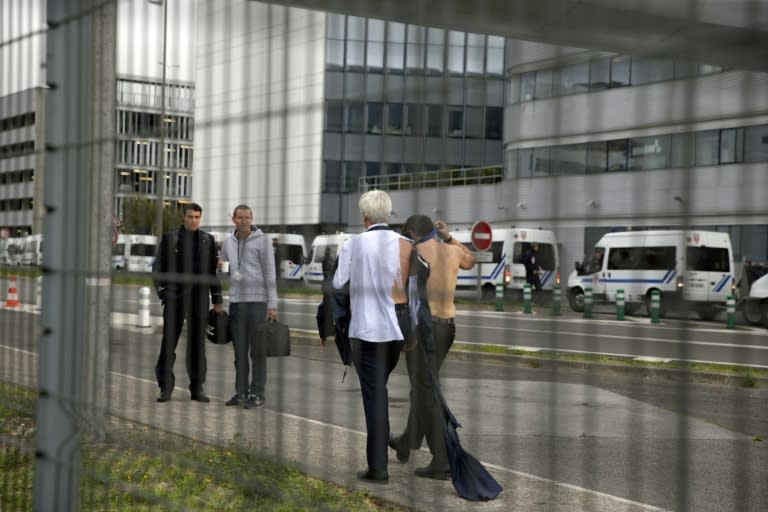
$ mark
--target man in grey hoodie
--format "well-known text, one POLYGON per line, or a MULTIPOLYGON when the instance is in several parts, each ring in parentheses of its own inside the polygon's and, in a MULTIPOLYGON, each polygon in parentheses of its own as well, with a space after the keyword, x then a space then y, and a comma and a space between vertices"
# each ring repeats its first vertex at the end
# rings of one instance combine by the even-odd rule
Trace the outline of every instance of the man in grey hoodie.
POLYGON ((266 344, 256 338, 257 327, 268 319, 277 320, 276 270, 272 243, 269 237, 252 224, 253 216, 250 206, 241 204, 235 207, 232 218, 236 230, 222 241, 218 268, 222 277, 228 280, 230 301, 229 312, 235 358, 234 362, 236 371, 235 395, 225 403, 229 406, 242 406, 246 408, 255 408, 263 406, 266 377, 266 344), (228 272, 221 272, 223 261, 228 263, 228 272))

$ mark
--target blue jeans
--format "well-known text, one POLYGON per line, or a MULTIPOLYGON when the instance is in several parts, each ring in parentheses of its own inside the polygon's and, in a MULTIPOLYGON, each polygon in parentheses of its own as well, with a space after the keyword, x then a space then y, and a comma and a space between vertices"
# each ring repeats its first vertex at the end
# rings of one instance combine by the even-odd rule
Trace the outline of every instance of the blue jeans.
POLYGON ((266 378, 266 344, 264 339, 258 339, 256 335, 258 326, 266 321, 267 306, 265 302, 242 302, 229 304, 229 312, 235 357, 234 362, 236 374, 236 380, 235 385, 236 393, 242 395, 253 394, 264 397, 266 378), (249 384, 249 372, 251 380, 249 384))

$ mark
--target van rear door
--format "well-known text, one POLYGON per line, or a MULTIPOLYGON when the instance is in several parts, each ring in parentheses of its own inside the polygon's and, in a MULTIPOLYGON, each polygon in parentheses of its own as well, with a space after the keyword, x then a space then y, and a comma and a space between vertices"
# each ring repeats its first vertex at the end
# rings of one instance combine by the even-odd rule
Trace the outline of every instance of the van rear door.
POLYGON ((726 247, 692 246, 687 246, 686 262, 687 268, 684 292, 686 300, 701 302, 714 302, 725 303, 727 296, 731 293, 732 271, 730 261, 730 250, 726 247))

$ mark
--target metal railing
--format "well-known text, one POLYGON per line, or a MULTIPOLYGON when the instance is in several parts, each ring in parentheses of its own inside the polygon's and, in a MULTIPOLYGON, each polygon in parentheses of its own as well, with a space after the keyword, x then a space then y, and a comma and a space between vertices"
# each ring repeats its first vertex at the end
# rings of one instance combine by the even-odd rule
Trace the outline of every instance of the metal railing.
POLYGON ((501 166, 484 167, 417 172, 413 173, 393 174, 364 177, 360 179, 360 190, 364 191, 374 189, 378 189, 386 191, 449 187, 492 184, 500 182, 503 178, 503 170, 501 166))

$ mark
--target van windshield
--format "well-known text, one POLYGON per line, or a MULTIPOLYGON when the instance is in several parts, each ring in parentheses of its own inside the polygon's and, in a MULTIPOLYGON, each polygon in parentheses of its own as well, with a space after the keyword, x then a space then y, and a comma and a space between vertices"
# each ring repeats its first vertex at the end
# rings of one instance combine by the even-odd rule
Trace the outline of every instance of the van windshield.
POLYGON ((337 245, 315 245, 312 261, 317 263, 321 263, 325 256, 327 248, 330 252, 330 256, 333 261, 336 257, 336 253, 337 245))
POLYGON ((153 244, 146 244, 140 243, 138 244, 131 244, 130 253, 131 256, 140 256, 151 257, 155 256, 156 250, 156 246, 153 244))
POLYGON ((595 247, 592 252, 585 254, 581 265, 578 266, 577 271, 577 275, 589 275, 600 271, 602 267, 603 259, 605 252, 605 248, 601 247, 595 247))
POLYGON ((278 262, 288 260, 296 264, 300 264, 303 260, 303 250, 301 246, 297 245, 278 244, 274 245, 276 259, 278 262))
POLYGON ((698 247, 687 247, 687 270, 699 271, 722 272, 726 272, 730 271, 729 257, 727 248, 698 247))

